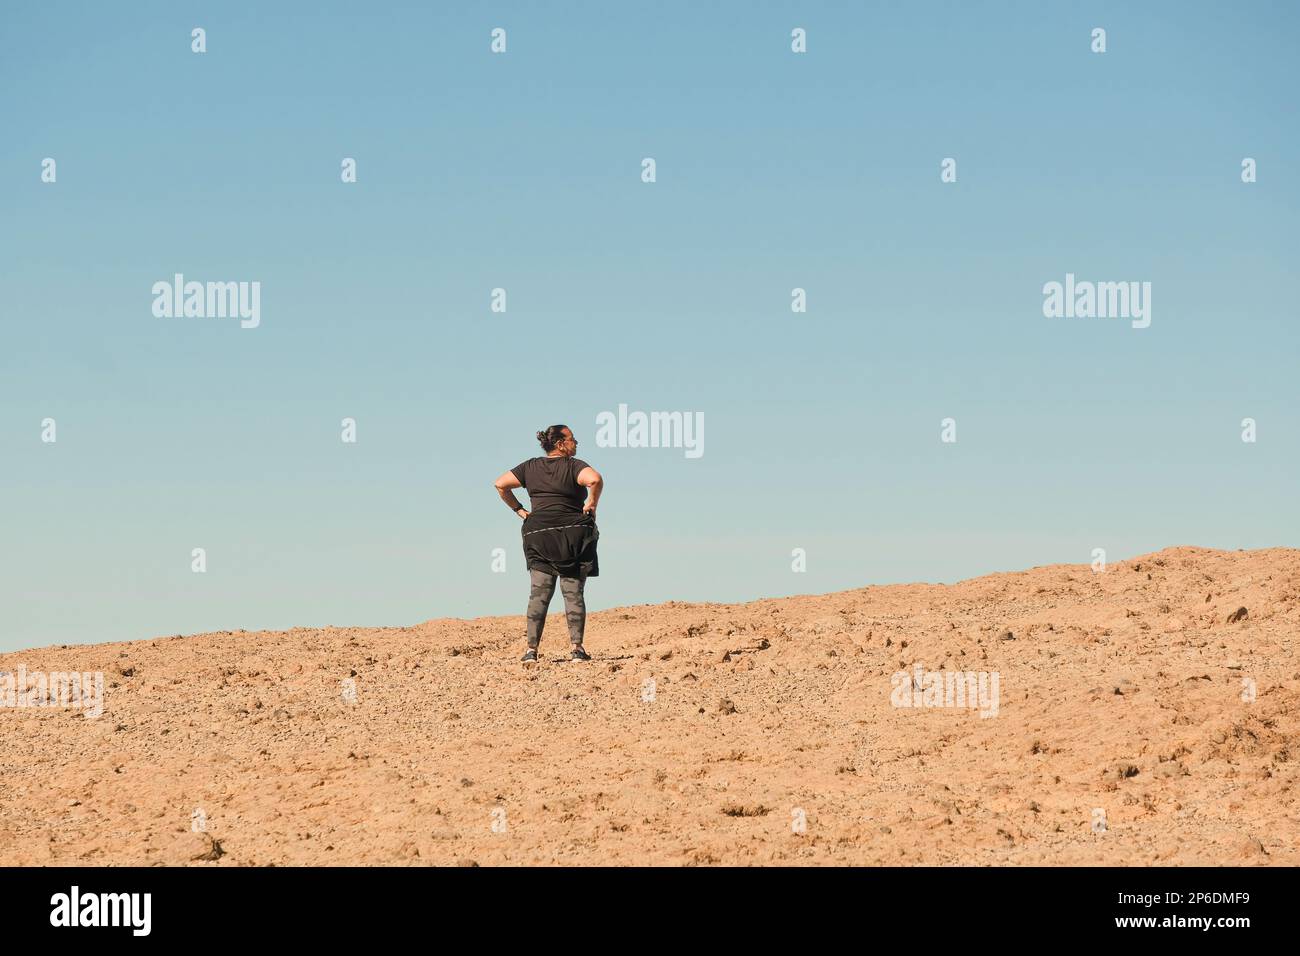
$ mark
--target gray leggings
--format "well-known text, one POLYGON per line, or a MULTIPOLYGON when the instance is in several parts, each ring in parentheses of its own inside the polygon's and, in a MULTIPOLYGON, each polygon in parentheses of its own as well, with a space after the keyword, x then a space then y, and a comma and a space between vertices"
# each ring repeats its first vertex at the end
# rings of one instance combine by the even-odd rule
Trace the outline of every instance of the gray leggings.
MULTIPOLYGON (((527 645, 532 648, 538 648, 542 636, 548 607, 556 588, 556 576, 537 570, 532 570, 530 596, 527 609, 527 645)), ((564 600, 571 644, 582 645, 586 614, 584 596, 585 576, 559 578, 561 592, 564 600)))

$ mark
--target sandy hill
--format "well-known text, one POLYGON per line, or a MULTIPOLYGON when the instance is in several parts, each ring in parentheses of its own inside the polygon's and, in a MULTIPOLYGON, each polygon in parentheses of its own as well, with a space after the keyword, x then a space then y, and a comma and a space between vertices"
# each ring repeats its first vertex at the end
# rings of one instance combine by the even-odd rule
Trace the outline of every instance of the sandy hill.
POLYGON ((946 585, 899 585, 735 605, 671 603, 600 611, 588 623, 592 664, 569 664, 562 616, 550 618, 540 665, 521 665, 522 617, 440 619, 411 627, 235 632, 0 654, 0 671, 103 671, 105 712, 96 719, 68 709, 0 707, 0 864, 829 864, 1300 864, 1296 741, 1300 738, 1300 550, 1226 552, 1180 546, 1092 571, 1086 564, 1049 566, 946 585), (896 673, 906 669, 909 702, 918 664, 928 671, 998 674, 997 716, 966 706, 894 706, 896 673))

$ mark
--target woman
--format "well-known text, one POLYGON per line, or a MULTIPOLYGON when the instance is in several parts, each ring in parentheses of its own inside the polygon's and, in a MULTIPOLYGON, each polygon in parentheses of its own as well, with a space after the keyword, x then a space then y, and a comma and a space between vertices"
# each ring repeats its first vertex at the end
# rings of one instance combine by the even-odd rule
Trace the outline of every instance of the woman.
POLYGON ((586 578, 599 575, 596 547, 599 534, 595 522, 596 507, 603 489, 603 479, 597 471, 575 456, 578 442, 566 425, 553 425, 535 435, 546 455, 529 459, 499 477, 494 484, 501 499, 524 520, 522 531, 525 557, 532 583, 527 610, 527 650, 522 659, 526 663, 535 662, 547 612, 558 578, 565 605, 572 650, 571 661, 591 661, 583 646, 585 622, 584 589, 586 578), (512 491, 521 487, 528 491, 531 510, 523 509, 512 491))

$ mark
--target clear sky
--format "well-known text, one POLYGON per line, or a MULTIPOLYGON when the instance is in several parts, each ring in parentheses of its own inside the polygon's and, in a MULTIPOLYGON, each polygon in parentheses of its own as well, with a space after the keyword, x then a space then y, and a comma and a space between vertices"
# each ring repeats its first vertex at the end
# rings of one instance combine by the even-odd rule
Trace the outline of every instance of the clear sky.
POLYGON ((537 451, 535 430, 568 423, 608 485, 600 509, 602 575, 587 585, 590 608, 678 599, 730 601, 913 580, 943 581, 1055 562, 1087 563, 1098 546, 1113 560, 1179 543, 1236 549, 1300 544, 1296 260, 1300 8, 1291 3, 66 3, 8 5, 0 36, 0 649, 243 628, 412 623, 433 617, 522 613, 527 590, 517 520, 497 499, 491 480, 537 451), (1043 316, 1043 285, 1069 273, 1082 280, 1151 282, 1151 323, 1043 316), (152 287, 180 272, 189 280, 261 282, 260 327, 228 319, 154 317, 152 287), (623 403, 633 410, 702 413, 704 456, 673 449, 596 447, 596 416, 623 403), (357 443, 340 441, 342 418, 357 419, 357 443), (506 29, 507 53, 490 52, 492 28, 506 29), (340 181, 343 158, 356 158, 357 183, 340 181), (192 28, 206 29, 207 53, 191 52, 192 28), (1242 183, 1242 158, 1256 159, 1258 182, 1242 183), (495 287, 507 289, 507 313, 489 310, 495 287), (807 30, 807 53, 791 52, 793 28, 807 30), (941 161, 956 159, 957 182, 940 182, 941 161), (807 290, 807 312, 791 312, 793 288, 807 290), (1106 53, 1091 52, 1093 28, 1106 29, 1106 53), (957 420, 957 442, 940 442, 946 417, 957 420), (1245 417, 1257 420, 1257 442, 1241 441, 1245 417), (792 549, 806 550, 806 573, 792 572, 792 549), (207 573, 191 572, 196 547, 206 549, 207 573), (57 442, 42 442, 43 419, 55 419, 57 442), (56 160, 56 182, 42 182, 43 159, 56 160))

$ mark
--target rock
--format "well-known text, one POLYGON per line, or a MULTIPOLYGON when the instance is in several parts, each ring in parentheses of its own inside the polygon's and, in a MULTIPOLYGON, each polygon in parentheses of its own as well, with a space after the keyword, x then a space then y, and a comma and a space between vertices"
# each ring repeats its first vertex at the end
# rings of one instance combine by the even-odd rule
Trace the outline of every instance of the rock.
POLYGON ((999 640, 1006 641, 1015 640, 1015 637, 1012 631, 1006 630, 999 635, 999 640))
POLYGON ((215 861, 225 854, 222 844, 206 833, 194 834, 193 844, 189 857, 190 861, 215 861))
POLYGON ((1139 769, 1133 763, 1120 761, 1102 770, 1102 780, 1114 781, 1118 781, 1130 778, 1138 775, 1139 769))
POLYGON ((717 707, 717 712, 721 714, 726 715, 737 713, 737 710, 733 702, 728 698, 723 698, 719 700, 717 707))
POLYGON ((1226 623, 1230 624, 1237 623, 1247 618, 1249 612, 1245 606, 1239 608, 1227 616, 1226 623))
POLYGON ((1248 834, 1241 834, 1232 839, 1233 856, 1239 859, 1248 859, 1268 855, 1260 839, 1248 834))

